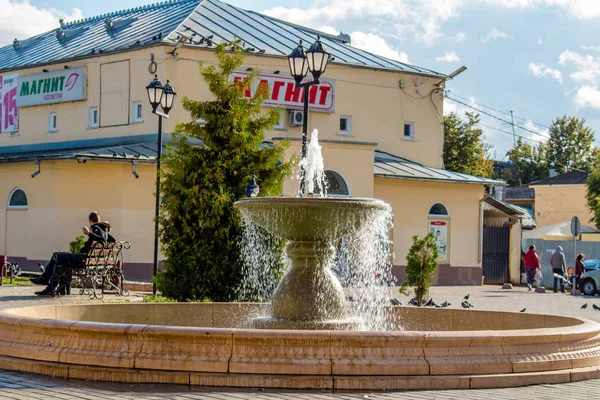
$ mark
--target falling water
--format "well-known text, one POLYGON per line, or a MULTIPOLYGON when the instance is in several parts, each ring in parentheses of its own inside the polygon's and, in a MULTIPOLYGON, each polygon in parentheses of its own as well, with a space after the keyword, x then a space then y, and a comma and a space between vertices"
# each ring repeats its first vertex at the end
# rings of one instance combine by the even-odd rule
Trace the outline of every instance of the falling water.
POLYGON ((324 170, 324 162, 321 151, 321 147, 318 142, 318 130, 315 128, 311 134, 310 142, 307 148, 307 152, 306 157, 301 160, 300 164, 301 168, 304 168, 305 174, 306 193, 312 194, 315 193, 315 185, 317 186, 320 197, 327 197, 324 170))

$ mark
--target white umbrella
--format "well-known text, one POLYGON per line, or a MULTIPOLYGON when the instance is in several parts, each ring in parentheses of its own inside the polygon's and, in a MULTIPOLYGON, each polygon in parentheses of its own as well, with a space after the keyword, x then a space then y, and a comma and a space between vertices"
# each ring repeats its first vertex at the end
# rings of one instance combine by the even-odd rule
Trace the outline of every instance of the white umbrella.
MULTIPOLYGON (((548 226, 531 230, 530 231, 524 230, 522 234, 523 239, 532 239, 555 240, 572 240, 573 238, 570 227, 570 220, 548 226)), ((600 230, 592 227, 581 225, 581 233, 596 234, 600 233, 600 230)))

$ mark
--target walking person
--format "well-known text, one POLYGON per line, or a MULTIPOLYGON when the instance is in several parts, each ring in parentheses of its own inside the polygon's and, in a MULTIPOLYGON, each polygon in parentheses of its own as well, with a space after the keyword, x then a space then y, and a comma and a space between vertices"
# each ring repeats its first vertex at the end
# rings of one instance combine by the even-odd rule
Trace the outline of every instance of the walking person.
POLYGON ((523 258, 523 262, 524 262, 527 279, 528 290, 531 291, 535 279, 536 271, 540 266, 539 258, 535 250, 535 246, 531 245, 528 251, 523 258))
POLYGON ((550 262, 553 272, 554 277, 553 280, 553 292, 557 294, 557 283, 560 282, 561 293, 565 293, 564 284, 564 276, 566 272, 566 268, 565 257, 563 250, 561 246, 557 246, 557 247, 551 257, 550 262), (555 276, 559 274, 559 277, 555 276))
POLYGON ((573 276, 573 284, 576 285, 579 280, 579 279, 584 272, 585 268, 583 262, 585 256, 582 252, 577 256, 576 261, 575 268, 575 272, 573 276))

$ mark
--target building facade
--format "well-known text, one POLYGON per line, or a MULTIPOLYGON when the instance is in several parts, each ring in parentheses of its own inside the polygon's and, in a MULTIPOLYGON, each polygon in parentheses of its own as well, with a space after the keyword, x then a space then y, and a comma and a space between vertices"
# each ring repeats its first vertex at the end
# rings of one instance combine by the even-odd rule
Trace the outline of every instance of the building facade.
MULTIPOLYGON (((329 181, 337 195, 380 198, 392 204, 394 215, 394 262, 400 279, 412 236, 436 231, 441 252, 438 284, 481 284, 482 201, 486 187, 502 183, 443 170, 442 92, 447 75, 377 56, 351 46, 347 35, 333 36, 228 5, 217 0, 174 0, 68 23, 55 30, 0 48, 1 97, 0 130, 0 198, 6 199, 4 212, 0 214, 0 252, 28 269, 48 259, 53 251, 66 250, 69 242, 79 235, 90 210, 97 210, 111 223, 116 237, 133 243, 126 255, 126 275, 134 279, 150 278, 153 252, 157 117, 151 113, 145 88, 156 73, 163 82, 169 79, 180 99, 185 96, 199 101, 212 98, 198 71, 198 62, 215 64, 214 48, 218 43, 240 40, 247 54, 244 66, 231 79, 241 79, 252 69, 269 85, 269 97, 264 105, 281 107, 281 122, 266 134, 266 141, 289 140, 291 153, 300 153, 302 90, 296 89, 288 69, 287 56, 300 40, 311 44, 319 35, 334 57, 319 85, 310 90, 309 132, 318 128, 329 181)), ((166 142, 177 123, 192 119, 177 101, 163 127, 166 142)), ((295 195, 297 181, 289 180, 284 187, 284 195, 295 195)))

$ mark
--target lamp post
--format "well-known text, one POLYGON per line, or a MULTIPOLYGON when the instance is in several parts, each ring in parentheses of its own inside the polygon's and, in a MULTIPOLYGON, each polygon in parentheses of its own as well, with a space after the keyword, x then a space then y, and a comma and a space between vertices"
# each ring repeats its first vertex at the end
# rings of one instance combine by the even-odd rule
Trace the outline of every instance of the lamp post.
MULTIPOLYGON (((331 56, 323 44, 318 36, 316 41, 307 51, 302 45, 302 39, 299 44, 288 57, 290 72, 296 82, 296 88, 304 88, 304 114, 302 138, 302 159, 306 159, 306 150, 308 123, 309 103, 309 90, 311 85, 319 84, 319 79, 325 71, 331 56), (313 77, 313 81, 302 82, 310 70, 313 77)), ((300 192, 300 196, 305 196, 305 167, 303 163, 301 167, 300 192)))
POLYGON ((152 107, 152 113, 158 115, 157 163, 156 190, 155 217, 154 248, 153 281, 153 294, 156 295, 156 284, 155 280, 158 270, 158 232, 159 224, 158 220, 160 200, 160 178, 162 147, 162 121, 163 117, 168 118, 168 114, 172 107, 177 94, 173 89, 168 80, 164 87, 155 74, 154 78, 146 88, 148 93, 149 101, 152 107), (163 111, 158 110, 159 104, 163 111))

